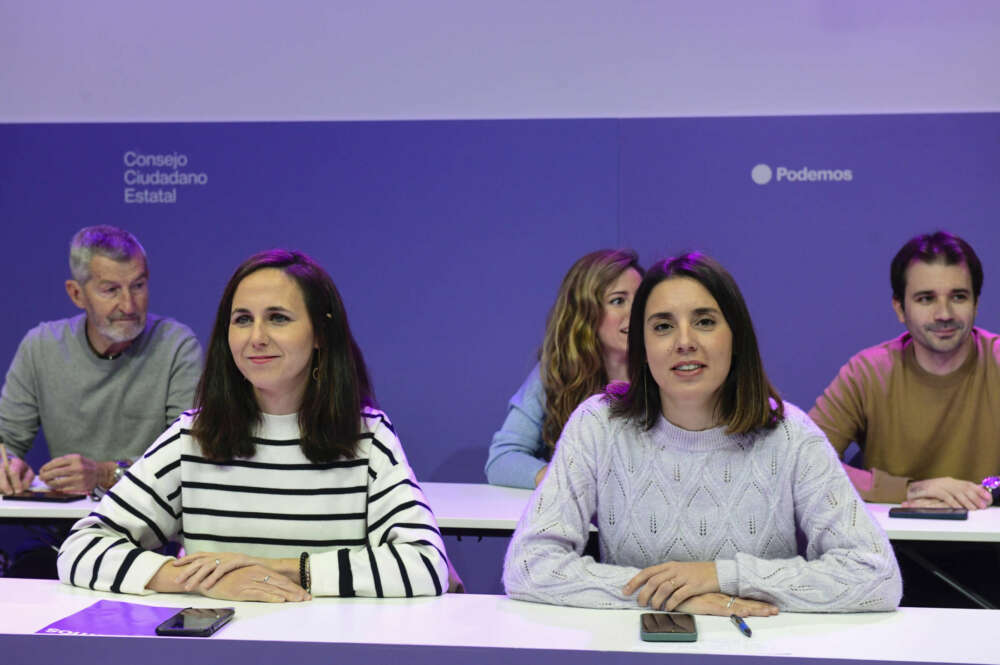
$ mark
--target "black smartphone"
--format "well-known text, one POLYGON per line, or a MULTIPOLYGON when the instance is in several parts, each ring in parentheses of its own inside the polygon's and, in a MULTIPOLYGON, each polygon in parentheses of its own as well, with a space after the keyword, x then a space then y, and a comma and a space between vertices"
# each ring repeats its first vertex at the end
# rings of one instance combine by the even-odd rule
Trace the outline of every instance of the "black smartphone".
POLYGON ((52 502, 70 502, 85 498, 85 494, 71 494, 55 491, 48 491, 26 490, 19 493, 11 494, 2 496, 4 500, 25 501, 52 502))
POLYGON ((672 612, 662 613, 644 613, 640 615, 640 638, 645 641, 666 641, 689 642, 696 641, 697 637, 695 618, 692 614, 672 612))
POLYGON ((211 635, 231 620, 235 613, 235 608, 185 608, 163 622, 156 629, 156 634, 163 636, 191 636, 206 637, 211 635))
POLYGON ((904 518, 929 519, 960 520, 968 520, 968 510, 963 508, 939 507, 894 507, 889 510, 889 517, 904 518))

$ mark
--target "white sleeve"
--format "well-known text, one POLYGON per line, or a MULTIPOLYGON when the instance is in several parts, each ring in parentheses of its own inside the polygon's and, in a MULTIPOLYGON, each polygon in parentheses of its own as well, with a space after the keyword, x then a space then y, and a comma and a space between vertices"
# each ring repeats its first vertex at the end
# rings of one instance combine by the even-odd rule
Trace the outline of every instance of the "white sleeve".
POLYGON ((606 417, 590 410, 586 401, 572 415, 565 426, 549 468, 542 482, 533 494, 520 520, 505 557, 503 579, 506 592, 511 598, 552 604, 601 608, 635 608, 637 600, 622 593, 624 585, 639 572, 638 568, 597 563, 591 556, 583 555, 597 505, 596 451, 605 444, 608 434, 606 417))
POLYGON ((60 548, 57 565, 60 580, 64 583, 102 591, 138 594, 152 593, 145 586, 169 557, 150 551, 163 545, 181 531, 180 474, 181 433, 181 419, 163 433, 139 460, 132 465, 89 515, 78 521, 60 548))
POLYGON ((892 611, 898 606, 902 592, 902 580, 893 550, 885 534, 872 518, 844 471, 832 447, 817 428, 815 433, 804 427, 795 434, 803 438, 797 447, 792 479, 795 521, 805 540, 805 555, 786 559, 761 559, 748 554, 737 554, 734 561, 717 561, 720 583, 724 592, 774 603, 786 611, 811 612, 839 612, 892 611), (735 587, 725 584, 732 577, 735 587))
POLYGON ((447 588, 448 572, 444 544, 433 513, 407 462, 403 449, 390 424, 379 416, 379 422, 370 433, 367 509, 367 544, 361 547, 344 548, 310 555, 312 593, 316 595, 386 597, 406 597, 442 594, 447 588))

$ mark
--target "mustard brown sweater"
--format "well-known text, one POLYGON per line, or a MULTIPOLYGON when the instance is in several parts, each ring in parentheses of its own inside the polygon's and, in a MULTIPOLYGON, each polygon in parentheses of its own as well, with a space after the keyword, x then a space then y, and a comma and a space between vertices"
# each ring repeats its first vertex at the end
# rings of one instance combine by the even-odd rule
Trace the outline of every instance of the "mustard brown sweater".
POLYGON ((977 482, 985 476, 1000 472, 1000 336, 974 327, 972 351, 964 364, 952 373, 941 376, 928 373, 917 362, 909 333, 864 350, 852 357, 816 402, 809 415, 824 432, 838 452, 843 453, 852 440, 863 449, 865 464, 874 471, 873 488, 860 494, 868 501, 897 503, 906 499, 906 481, 947 476, 977 482))

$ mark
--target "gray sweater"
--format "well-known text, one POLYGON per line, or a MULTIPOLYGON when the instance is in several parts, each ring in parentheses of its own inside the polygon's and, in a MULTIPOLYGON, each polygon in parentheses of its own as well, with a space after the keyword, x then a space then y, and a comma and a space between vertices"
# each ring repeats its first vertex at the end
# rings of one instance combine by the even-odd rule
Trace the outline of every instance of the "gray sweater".
POLYGON ((191 407, 202 365, 200 344, 187 326, 149 313, 145 329, 123 354, 113 359, 98 358, 86 338, 84 313, 69 319, 41 323, 25 335, 9 368, 0 396, 0 438, 12 452, 22 457, 28 451, 40 426, 43 430, 53 458, 74 452, 99 461, 123 458, 136 459, 182 411, 191 407))
POLYGON ((636 598, 623 596, 621 589, 640 569, 667 561, 715 561, 722 593, 771 602, 786 611, 844 612, 893 610, 898 604, 903 590, 899 568, 884 532, 876 525, 850 483, 826 438, 801 410, 785 402, 785 418, 775 429, 744 436, 728 436, 722 428, 696 432, 680 429, 662 418, 652 430, 644 433, 624 419, 612 419, 604 396, 595 396, 582 403, 568 421, 545 479, 530 499, 511 542, 503 569, 506 592, 515 599, 587 607, 636 608, 636 598), (602 564, 582 554, 593 516, 598 526, 602 564))

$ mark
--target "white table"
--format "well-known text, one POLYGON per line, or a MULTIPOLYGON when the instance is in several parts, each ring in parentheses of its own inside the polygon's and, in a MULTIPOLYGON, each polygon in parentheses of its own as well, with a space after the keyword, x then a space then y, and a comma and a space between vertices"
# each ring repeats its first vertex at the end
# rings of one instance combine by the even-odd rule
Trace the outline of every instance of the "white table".
MULTIPOLYGON (((487 484, 422 482, 422 486, 442 529, 447 533, 458 533, 472 535, 508 535, 512 533, 531 494, 530 490, 493 486, 487 484)), ((1000 506, 978 511, 970 511, 968 521, 902 519, 887 517, 892 504, 867 504, 870 512, 892 540, 962 541, 1000 543, 1000 506)), ((0 520, 8 521, 50 519, 75 520, 88 514, 96 504, 88 498, 65 504, 0 500, 0 520)))
POLYGON ((985 542, 1000 543, 1000 507, 993 507, 983 510, 969 511, 967 520, 916 519, 908 518, 892 518, 888 516, 888 510, 898 504, 876 504, 872 503, 867 505, 869 511, 884 530, 891 540, 914 540, 964 542, 985 542))
POLYGON ((748 619, 754 637, 744 638, 725 617, 697 617, 699 640, 694 643, 646 643, 638 638, 639 611, 578 609, 523 603, 500 596, 462 595, 412 599, 348 599, 322 598, 299 604, 232 603, 185 595, 124 596, 68 587, 55 581, 0 579, 0 650, 6 662, 131 662, 154 663, 211 662, 215 665, 246 662, 327 663, 365 662, 440 663, 444 662, 577 664, 619 662, 688 662, 697 654, 699 663, 841 663, 864 660, 874 662, 997 663, 994 634, 1000 623, 1000 611, 908 608, 892 613, 829 615, 783 614, 776 617, 748 619), (236 607, 236 619, 212 638, 96 637, 34 635, 35 631, 102 598, 161 606, 236 607))

